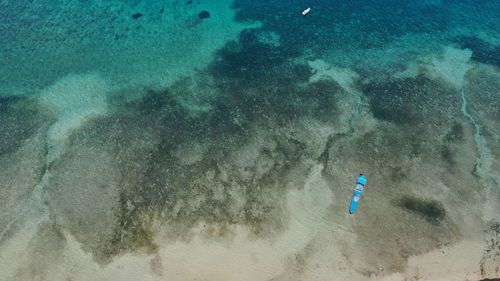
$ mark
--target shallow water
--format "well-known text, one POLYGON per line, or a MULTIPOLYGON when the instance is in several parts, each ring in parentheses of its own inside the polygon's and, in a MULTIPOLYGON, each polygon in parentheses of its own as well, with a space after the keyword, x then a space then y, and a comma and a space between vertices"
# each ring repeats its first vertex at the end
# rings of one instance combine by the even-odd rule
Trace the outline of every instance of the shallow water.
POLYGON ((496 1, 370 1, 195 1, 6 1, 0 1, 0 171, 0 280, 418 280, 462 280, 500 277, 500 214, 500 3, 496 1), (348 207, 357 174, 366 174, 369 181, 357 212, 349 216, 348 207))

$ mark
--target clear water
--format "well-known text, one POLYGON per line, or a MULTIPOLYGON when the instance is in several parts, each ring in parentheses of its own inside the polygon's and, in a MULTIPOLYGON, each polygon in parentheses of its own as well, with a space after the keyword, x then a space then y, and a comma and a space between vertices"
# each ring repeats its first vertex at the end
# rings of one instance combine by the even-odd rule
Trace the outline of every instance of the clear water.
POLYGON ((473 1, 430 0, 414 1, 372 0, 350 1, 251 1, 245 0, 135 1, 16 1, 0 1, 0 280, 402 280, 421 277, 427 280, 455 280, 500 278, 500 235, 500 1, 473 1), (356 214, 349 216, 348 209, 357 174, 367 174, 368 182, 356 214))

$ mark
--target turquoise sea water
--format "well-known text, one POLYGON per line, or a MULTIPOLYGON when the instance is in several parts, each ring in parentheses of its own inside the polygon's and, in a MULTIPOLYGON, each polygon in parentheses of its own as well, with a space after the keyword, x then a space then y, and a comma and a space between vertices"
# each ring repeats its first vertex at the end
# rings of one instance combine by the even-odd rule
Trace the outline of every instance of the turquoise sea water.
POLYGON ((422 274, 431 280, 461 280, 499 277, 500 171, 500 1, 472 1, 432 0, 410 1, 331 1, 167 0, 89 1, 0 0, 0 261, 0 280, 348 280, 401 280, 422 274), (347 212, 355 179, 362 171, 370 181, 355 216, 347 212), (418 256, 430 254, 444 265, 436 269, 419 262, 418 256))

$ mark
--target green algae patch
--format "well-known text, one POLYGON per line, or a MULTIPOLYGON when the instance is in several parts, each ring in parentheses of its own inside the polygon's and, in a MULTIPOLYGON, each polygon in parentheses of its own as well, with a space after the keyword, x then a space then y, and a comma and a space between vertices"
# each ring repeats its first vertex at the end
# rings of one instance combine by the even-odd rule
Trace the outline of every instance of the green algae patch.
POLYGON ((152 229, 153 214, 148 214, 142 206, 135 206, 122 194, 120 197, 120 210, 117 215, 119 223, 116 228, 113 243, 114 247, 117 252, 121 250, 132 250, 143 249, 150 253, 157 252, 158 246, 154 241, 154 233, 152 229))
POLYGON ((158 245, 154 241, 154 234, 149 221, 144 221, 141 225, 133 229, 132 236, 132 246, 136 248, 142 248, 146 249, 148 253, 155 253, 158 249, 158 245))

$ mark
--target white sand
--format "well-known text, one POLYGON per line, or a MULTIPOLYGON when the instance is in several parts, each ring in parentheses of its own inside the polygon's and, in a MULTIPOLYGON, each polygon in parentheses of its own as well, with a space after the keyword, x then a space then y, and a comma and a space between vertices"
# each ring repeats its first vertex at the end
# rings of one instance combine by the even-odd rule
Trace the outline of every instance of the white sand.
POLYGON ((474 241, 462 241, 450 247, 435 250, 420 256, 410 257, 406 271, 407 272, 394 274, 381 279, 385 281, 408 280, 436 281, 459 280, 478 280, 488 276, 480 277, 479 264, 484 248, 484 244, 479 240, 474 241))
POLYGON ((39 228, 39 225, 48 219, 48 217, 42 214, 36 214, 34 209, 32 213, 28 219, 24 221, 22 227, 7 239, 3 240, 0 244, 0 264, 1 268, 0 273, 0 280, 12 280, 16 273, 26 265, 32 264, 33 260, 30 254, 30 242, 35 238, 39 228))

